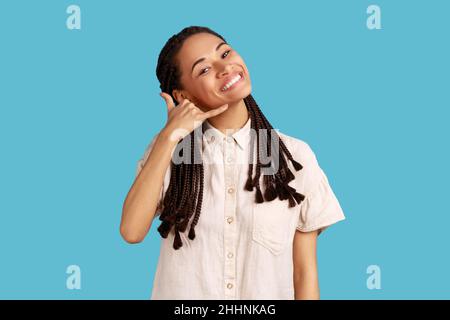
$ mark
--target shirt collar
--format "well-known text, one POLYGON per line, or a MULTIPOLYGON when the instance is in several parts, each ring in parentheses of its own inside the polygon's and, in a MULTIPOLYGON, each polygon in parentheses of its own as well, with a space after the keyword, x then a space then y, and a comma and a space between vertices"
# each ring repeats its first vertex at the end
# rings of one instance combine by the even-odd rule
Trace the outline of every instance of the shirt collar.
MULTIPOLYGON (((228 136, 229 137, 231 136, 241 149, 244 150, 248 145, 250 137, 251 122, 251 118, 249 117, 245 125, 238 130, 232 134, 228 136)), ((219 143, 228 137, 219 130, 210 124, 207 118, 204 122, 205 130, 204 135, 208 144, 214 143, 217 138, 219 143)))

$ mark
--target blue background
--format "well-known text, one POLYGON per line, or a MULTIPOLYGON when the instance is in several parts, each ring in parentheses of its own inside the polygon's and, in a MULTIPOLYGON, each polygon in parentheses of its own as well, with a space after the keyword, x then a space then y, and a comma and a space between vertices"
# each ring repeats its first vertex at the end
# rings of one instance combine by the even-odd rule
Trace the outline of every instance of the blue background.
POLYGON ((205 25, 222 34, 243 57, 251 73, 254 97, 274 127, 285 133, 304 140, 313 148, 346 214, 347 220, 329 228, 319 239, 319 273, 322 299, 448 299, 450 259, 448 253, 450 213, 448 208, 449 154, 449 23, 450 1, 225 1, 172 1, 167 5, 154 1, 1 1, 0 8, 0 110, 1 163, 0 170, 0 299, 149 299, 159 251, 159 236, 156 222, 144 242, 130 246, 120 237, 119 228, 122 204, 134 178, 136 165, 149 141, 166 123, 166 106, 160 96, 155 71, 157 57, 166 40, 187 25, 205 25), (80 265, 82 290, 66 289, 66 269, 70 264, 80 265), (366 28, 367 8, 371 3, 381 6, 381 31, 366 28), (81 7, 81 30, 68 30, 66 9, 71 3, 81 7), (368 290, 366 268, 373 263, 381 268, 381 290, 368 290))

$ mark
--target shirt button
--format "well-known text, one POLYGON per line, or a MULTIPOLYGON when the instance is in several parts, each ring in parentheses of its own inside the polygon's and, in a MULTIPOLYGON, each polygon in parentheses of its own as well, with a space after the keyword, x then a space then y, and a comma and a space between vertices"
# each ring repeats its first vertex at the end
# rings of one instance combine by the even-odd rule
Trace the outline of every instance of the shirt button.
POLYGON ((234 192, 234 188, 233 187, 229 187, 231 188, 228 188, 228 193, 230 193, 230 194, 234 192))
POLYGON ((231 137, 227 137, 227 140, 230 144, 233 140, 233 138, 231 137))
POLYGON ((233 253, 229 252, 231 253, 228 253, 227 257, 228 255, 228 258, 232 259, 230 258, 233 258, 233 253))
POLYGON ((232 283, 228 283, 227 286, 228 289, 230 289, 234 286, 233 285, 232 283))
POLYGON ((232 157, 228 157, 227 160, 228 163, 230 163, 234 160, 233 159, 232 157))
POLYGON ((227 220, 227 221, 230 225, 233 221, 233 217, 228 217, 227 220))
POLYGON ((210 138, 210 142, 214 142, 215 138, 216 137, 212 136, 210 138))

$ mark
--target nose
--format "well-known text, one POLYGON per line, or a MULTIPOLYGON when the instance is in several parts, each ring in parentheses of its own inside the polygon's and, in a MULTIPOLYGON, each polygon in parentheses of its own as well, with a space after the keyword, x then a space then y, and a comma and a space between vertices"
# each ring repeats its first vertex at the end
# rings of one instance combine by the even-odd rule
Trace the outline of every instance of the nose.
POLYGON ((219 72, 219 76, 222 77, 226 76, 230 74, 232 70, 232 66, 228 63, 221 67, 223 68, 222 71, 219 72))

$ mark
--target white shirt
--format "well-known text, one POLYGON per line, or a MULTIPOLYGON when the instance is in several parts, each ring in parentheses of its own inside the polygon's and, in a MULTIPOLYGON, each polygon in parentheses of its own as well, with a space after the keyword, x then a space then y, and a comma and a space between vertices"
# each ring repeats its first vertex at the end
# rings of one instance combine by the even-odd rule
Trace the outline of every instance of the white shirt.
MULTIPOLYGON (((227 139, 223 133, 215 128, 206 120, 205 123, 207 130, 203 136, 204 188, 201 213, 195 229, 196 236, 194 240, 187 238, 191 221, 184 233, 180 232, 183 245, 178 251, 173 248, 174 234, 173 228, 166 239, 161 238, 160 253, 153 285, 151 299, 184 299, 188 300, 227 299, 277 299, 294 300, 293 267, 293 241, 296 230, 305 231, 317 230, 321 232, 330 225, 346 218, 323 170, 319 166, 315 155, 307 143, 277 131, 295 160, 304 167, 297 172, 288 160, 288 165, 296 178, 288 183, 306 198, 298 205, 289 209, 287 200, 275 200, 259 204, 255 203, 255 191, 250 192, 243 189, 248 175, 251 119, 249 118, 246 124, 227 139)), ((163 196, 167 190, 170 179, 170 166, 169 164, 161 191, 157 212, 153 221, 158 227, 161 221, 155 217, 161 214, 163 196)), ((155 136, 138 162, 136 173, 136 177, 145 163, 157 136, 155 136)), ((263 183, 261 178, 261 189, 264 193, 263 183)))

